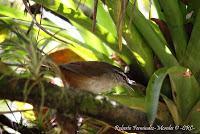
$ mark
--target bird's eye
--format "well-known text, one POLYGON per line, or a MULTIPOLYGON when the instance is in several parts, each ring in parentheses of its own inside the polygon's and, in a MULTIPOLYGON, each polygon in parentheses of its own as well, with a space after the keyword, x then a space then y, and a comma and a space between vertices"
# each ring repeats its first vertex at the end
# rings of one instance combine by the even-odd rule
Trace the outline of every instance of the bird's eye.
POLYGON ((122 76, 123 80, 127 82, 127 77, 126 76, 122 76))

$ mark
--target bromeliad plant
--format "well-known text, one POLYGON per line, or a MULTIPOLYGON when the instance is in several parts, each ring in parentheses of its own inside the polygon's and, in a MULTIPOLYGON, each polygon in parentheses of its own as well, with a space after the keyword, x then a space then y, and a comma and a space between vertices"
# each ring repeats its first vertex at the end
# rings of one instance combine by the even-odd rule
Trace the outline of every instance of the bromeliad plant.
MULTIPOLYGON (((67 44, 68 48, 74 51, 86 60, 98 60, 113 63, 113 60, 109 58, 112 53, 116 55, 128 65, 134 66, 134 72, 132 77, 142 83, 147 85, 145 96, 132 93, 135 95, 109 95, 109 97, 118 101, 130 107, 141 110, 146 112, 150 123, 153 124, 155 118, 159 118, 165 122, 169 119, 164 115, 168 112, 161 109, 161 105, 166 105, 176 125, 190 125, 194 132, 200 132, 200 91, 199 82, 200 62, 198 61, 200 57, 199 48, 200 50, 200 32, 200 12, 199 8, 200 2, 197 0, 154 0, 150 1, 146 0, 83 0, 69 0, 65 1, 55 0, 32 0, 43 7, 43 12, 50 13, 55 17, 59 17, 64 21, 73 26, 76 30, 75 37, 69 29, 64 26, 50 18, 43 20, 39 24, 38 16, 34 17, 34 13, 31 12, 30 7, 27 1, 23 0, 25 6, 30 16, 24 17, 23 11, 17 11, 8 6, 0 5, 0 20, 10 25, 19 25, 26 31, 28 28, 33 18, 35 23, 41 30, 39 37, 49 37, 44 33, 48 33, 53 37, 67 44), (143 81, 148 80, 148 84, 143 81), (138 76, 138 71, 140 75, 138 76)), ((33 33, 37 31, 35 26, 33 26, 33 33)))

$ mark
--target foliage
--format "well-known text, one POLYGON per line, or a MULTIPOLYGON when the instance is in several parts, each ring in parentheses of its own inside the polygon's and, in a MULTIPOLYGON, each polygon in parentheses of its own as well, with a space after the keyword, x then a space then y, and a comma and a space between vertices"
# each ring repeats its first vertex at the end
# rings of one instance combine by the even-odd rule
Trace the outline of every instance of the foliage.
MULTIPOLYGON (((123 0, 125 1, 117 0, 96 0, 97 8, 95 10, 95 0, 69 0, 65 1, 55 0, 34 0, 30 2, 40 5, 42 14, 36 14, 32 13, 26 9, 28 13, 24 14, 24 4, 30 5, 24 1, 21 3, 17 1, 12 2, 0 0, 0 45, 1 51, 0 53, 1 61, 10 66, 19 77, 25 76, 37 79, 44 75, 53 77, 60 74, 54 64, 48 57, 49 53, 59 50, 64 48, 67 58, 64 62, 68 62, 80 60, 95 60, 104 61, 122 68, 127 65, 130 65, 131 78, 137 82, 146 85, 146 94, 140 94, 136 92, 127 92, 126 89, 118 87, 112 93, 106 94, 110 98, 120 102, 134 109, 138 109, 147 113, 150 124, 153 124, 155 119, 158 118, 159 104, 164 102, 174 121, 175 125, 193 125, 195 129, 194 132, 199 132, 200 128, 199 124, 200 118, 199 108, 200 94, 199 80, 200 64, 199 60, 200 56, 199 51, 200 20, 199 0, 186 1, 182 0, 155 0, 151 1, 143 0, 123 0), (42 70, 43 65, 49 66, 50 70, 42 70), (111 55, 116 55, 118 60, 111 58, 111 55), (35 25, 31 24, 35 18, 35 25), (149 83, 145 83, 146 79, 149 83), (141 5, 140 1, 144 2, 141 5)), ((4 70, 5 66, 0 64, 0 68, 4 70)), ((59 58, 57 54, 54 60, 59 58)), ((33 6, 28 7, 33 10, 33 6)), ((164 112, 161 117, 165 116, 164 112)))

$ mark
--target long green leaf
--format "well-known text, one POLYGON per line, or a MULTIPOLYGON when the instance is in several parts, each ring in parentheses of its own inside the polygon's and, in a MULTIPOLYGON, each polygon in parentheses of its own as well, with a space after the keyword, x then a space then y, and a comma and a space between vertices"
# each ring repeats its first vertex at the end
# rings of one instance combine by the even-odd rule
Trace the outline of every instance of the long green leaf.
POLYGON ((168 25, 171 32, 174 45, 177 58, 180 60, 182 60, 182 59, 185 54, 187 43, 187 38, 186 33, 184 27, 184 17, 181 11, 180 6, 178 0, 161 0, 159 1, 162 9, 163 9, 165 17, 166 20, 168 25))
POLYGON ((174 121, 176 125, 180 125, 181 122, 180 119, 178 112, 178 110, 176 106, 172 100, 168 98, 164 95, 162 95, 163 99, 167 105, 168 109, 169 109, 174 121))
MULTIPOLYGON (((125 22, 123 30, 123 36, 126 41, 127 45, 131 50, 133 54, 133 55, 137 61, 138 64, 142 71, 146 74, 147 78, 151 76, 153 74, 155 67, 154 69, 153 55, 151 49, 146 43, 136 28, 131 22, 131 19, 128 15, 124 16, 124 22, 125 22)), ((115 23, 115 25, 117 25, 119 20, 116 17, 116 13, 117 13, 119 9, 118 8, 120 7, 116 6, 119 3, 117 2, 121 2, 120 0, 116 0, 112 2, 111 1, 107 1, 106 3, 109 9, 110 14, 115 23)))
POLYGON ((126 22, 127 26, 128 25, 127 29, 124 30, 123 34, 128 46, 132 50, 133 54, 137 60, 140 66, 140 67, 147 76, 148 77, 150 77, 153 73, 155 69, 153 58, 153 54, 151 50, 141 36, 137 30, 134 25, 129 25, 127 21, 126 22))
POLYGON ((174 67, 169 70, 169 74, 170 80, 172 87, 174 101, 177 107, 178 111, 179 114, 183 122, 187 117, 192 108, 196 103, 198 100, 200 96, 200 90, 198 82, 188 69, 178 66, 180 67, 174 67))
MULTIPOLYGON (((113 21, 112 20, 111 16, 109 15, 107 7, 103 5, 102 1, 99 1, 98 4, 97 14, 96 19, 97 19, 97 23, 102 26, 106 29, 111 33, 112 33, 112 35, 116 37, 117 35, 116 27, 113 21)), ((88 15, 92 15, 92 11, 94 7, 93 8, 94 4, 94 1, 92 0, 85 0, 83 1, 78 1, 81 3, 78 3, 76 2, 81 10, 86 13, 86 11, 89 11, 89 9, 91 13, 88 15), (82 7, 85 6, 84 8, 82 7)))
POLYGON ((196 62, 199 61, 200 57, 200 52, 199 54, 200 48, 200 37, 199 39, 200 31, 200 10, 198 10, 194 25, 190 40, 189 41, 187 49, 186 54, 184 57, 185 59, 184 61, 185 65, 189 67, 195 75, 198 75, 200 71, 200 62, 196 62))
POLYGON ((189 6, 193 7, 191 8, 197 11, 200 7, 200 1, 198 0, 192 0, 188 1, 189 5, 189 6))
MULTIPOLYGON (((155 7, 157 12, 156 12, 158 16, 159 19, 164 20, 165 20, 165 17, 160 6, 159 1, 160 0, 154 0, 152 1, 153 3, 154 8, 155 7)), ((152 16, 151 15, 151 17, 152 17, 152 16)))
POLYGON ((166 42, 163 42, 159 37, 156 32, 155 32, 151 26, 151 25, 148 20, 146 20, 144 16, 139 11, 137 8, 134 8, 133 14, 130 13, 131 9, 131 5, 129 5, 127 11, 128 9, 129 16, 133 15, 133 22, 136 27, 148 44, 153 50, 156 55, 157 55, 164 66, 168 67, 176 65, 178 65, 178 63, 176 59, 172 54, 167 46, 166 42))
POLYGON ((191 128, 193 133, 200 133, 200 99, 193 108, 188 117, 186 123, 190 124, 191 128))
MULTIPOLYGON (((120 103, 129 107, 133 109, 137 109, 141 111, 146 112, 145 105, 145 97, 136 95, 126 96, 128 95, 108 95, 109 99, 111 99, 120 103)), ((159 101, 158 107, 157 118, 163 122, 161 123, 168 125, 173 123, 173 120, 169 111, 167 107, 164 103, 160 102, 159 101)))
POLYGON ((160 93, 163 82, 167 74, 167 70, 169 69, 165 68, 162 68, 158 70, 152 75, 152 76, 149 81, 146 91, 146 100, 145 100, 147 116, 150 123, 151 124, 153 124, 153 122, 155 119, 156 118, 158 105, 160 93))
POLYGON ((165 98, 164 99, 169 107, 170 111, 170 112, 174 111, 177 107, 177 111, 176 113, 170 113, 173 115, 174 119, 177 124, 183 123, 187 118, 189 113, 192 109, 198 100, 200 96, 200 90, 199 85, 197 81, 194 76, 191 75, 186 68, 180 66, 176 66, 168 69, 166 68, 162 68, 156 71, 151 77, 147 87, 146 96, 146 105, 147 115, 150 122, 152 124, 156 117, 158 104, 160 92, 163 81, 168 73, 169 75, 172 88, 173 100, 176 106, 176 108, 173 106, 172 102, 165 98))
POLYGON ((31 20, 30 16, 25 16, 23 12, 23 15, 22 12, 13 8, 7 7, 9 6, 1 5, 0 6, 0 15, 7 16, 9 16, 13 18, 23 19, 24 21, 24 19, 29 20, 27 19, 31 20))
POLYGON ((117 101, 124 105, 126 105, 131 108, 141 110, 141 111, 145 112, 145 97, 140 96, 136 96, 135 98, 135 96, 119 95, 109 95, 108 97, 113 100, 117 101))

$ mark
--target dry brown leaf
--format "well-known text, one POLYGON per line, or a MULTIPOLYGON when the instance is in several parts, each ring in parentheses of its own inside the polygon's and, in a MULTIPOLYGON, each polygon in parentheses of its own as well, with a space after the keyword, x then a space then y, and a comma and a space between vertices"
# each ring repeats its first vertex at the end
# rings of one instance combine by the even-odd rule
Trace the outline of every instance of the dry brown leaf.
POLYGON ((57 64, 60 65, 60 64, 64 64, 72 62, 82 61, 86 61, 84 59, 68 48, 60 50, 59 50, 50 54, 49 55, 52 60, 57 64))

